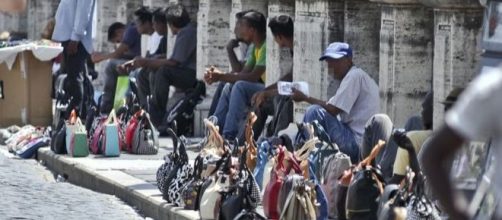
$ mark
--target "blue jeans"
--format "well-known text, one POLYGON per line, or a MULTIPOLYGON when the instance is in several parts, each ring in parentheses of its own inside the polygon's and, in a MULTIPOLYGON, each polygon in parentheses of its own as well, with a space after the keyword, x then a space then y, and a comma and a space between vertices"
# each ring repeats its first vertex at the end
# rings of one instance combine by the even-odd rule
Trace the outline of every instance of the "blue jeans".
POLYGON ((245 119, 247 115, 247 111, 250 105, 251 99, 254 94, 259 91, 263 90, 265 88, 264 84, 245 81, 238 81, 230 89, 227 85, 222 92, 219 102, 214 114, 218 119, 218 125, 220 126, 220 130, 223 130, 223 137, 229 140, 234 140, 239 132, 239 126, 245 119))
POLYGON ((348 125, 340 121, 335 117, 329 113, 322 107, 318 105, 311 105, 306 111, 303 121, 309 123, 316 120, 321 124, 329 135, 332 141, 334 141, 338 146, 341 152, 345 153, 350 157, 353 164, 358 162, 360 153, 359 145, 357 143, 353 132, 348 125))

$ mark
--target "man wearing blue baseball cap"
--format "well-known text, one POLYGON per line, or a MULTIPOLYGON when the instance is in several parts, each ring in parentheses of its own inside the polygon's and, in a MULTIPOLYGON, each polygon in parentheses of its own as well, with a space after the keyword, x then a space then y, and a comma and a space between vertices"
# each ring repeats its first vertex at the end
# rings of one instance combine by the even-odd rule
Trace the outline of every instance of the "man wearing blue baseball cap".
POLYGON ((334 96, 330 98, 328 102, 307 96, 299 91, 295 89, 292 96, 294 101, 299 102, 303 101, 312 104, 306 111, 304 118, 304 122, 311 122, 315 120, 319 121, 329 134, 331 139, 339 146, 340 150, 351 157, 352 162, 357 162, 359 158, 366 122, 379 111, 379 91, 378 86, 372 78, 364 71, 353 64, 352 59, 352 50, 349 44, 340 42, 335 42, 328 46, 320 60, 327 62, 329 74, 333 76, 336 80, 340 81, 340 85, 334 96))

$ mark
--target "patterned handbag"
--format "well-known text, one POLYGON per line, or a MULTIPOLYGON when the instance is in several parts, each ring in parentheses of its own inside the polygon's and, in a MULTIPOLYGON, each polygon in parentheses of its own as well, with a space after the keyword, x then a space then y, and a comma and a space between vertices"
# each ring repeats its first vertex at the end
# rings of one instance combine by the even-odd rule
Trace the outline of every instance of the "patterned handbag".
POLYGON ((150 155, 157 154, 159 149, 158 132, 155 128, 150 120, 148 113, 144 112, 141 116, 135 129, 132 144, 131 153, 136 154, 146 155, 150 155))
MULTIPOLYGON (((166 180, 170 182, 168 189, 163 191, 166 193, 167 191, 167 201, 173 203, 177 206, 181 206, 183 204, 182 189, 189 183, 193 170, 192 166, 189 163, 188 156, 185 149, 186 139, 182 136, 180 139, 180 144, 178 150, 180 156, 180 160, 178 160, 177 167, 169 174, 167 178, 172 178, 172 181, 166 180)), ((166 198, 166 196, 163 197, 166 198)))
POLYGON ((172 139, 175 150, 172 152, 164 156, 164 164, 161 165, 158 169, 156 175, 157 186, 162 194, 164 195, 164 189, 168 187, 169 183, 167 178, 169 174, 176 166, 180 157, 176 149, 177 149, 178 143, 179 142, 178 138, 176 134, 172 129, 168 129, 167 132, 172 139))
POLYGON ((199 156, 195 159, 194 164, 194 168, 191 180, 185 186, 182 191, 183 203, 185 209, 190 210, 198 210, 200 201, 199 200, 199 196, 201 189, 202 185, 204 182, 201 177, 203 158, 199 156))

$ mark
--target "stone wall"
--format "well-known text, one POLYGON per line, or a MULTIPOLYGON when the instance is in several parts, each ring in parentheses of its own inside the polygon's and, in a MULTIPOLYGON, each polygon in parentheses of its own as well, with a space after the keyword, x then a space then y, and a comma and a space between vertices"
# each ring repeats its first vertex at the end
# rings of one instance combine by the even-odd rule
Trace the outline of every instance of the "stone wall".
MULTIPOLYGON (((365 70, 379 83, 381 100, 381 112, 388 113, 398 128, 403 126, 408 117, 418 114, 421 108, 420 104, 427 91, 434 90, 434 111, 435 127, 442 122, 444 113, 441 103, 452 88, 465 86, 477 73, 480 57, 479 43, 483 12, 476 0, 464 0, 465 4, 460 4, 458 0, 265 0, 125 0, 97 0, 95 49, 99 51, 109 51, 113 46, 106 41, 107 29, 111 23, 118 21, 126 23, 131 21, 133 11, 142 4, 152 7, 165 7, 171 4, 180 3, 186 6, 194 21, 198 22, 197 65, 197 76, 201 79, 206 68, 213 64, 225 71, 229 67, 225 47, 226 43, 233 35, 232 31, 235 24, 235 14, 241 10, 254 9, 262 12, 270 17, 282 14, 293 16, 295 26, 294 37, 294 58, 290 57, 287 51, 278 49, 267 27, 267 85, 275 82, 284 70, 283 66, 293 65, 294 81, 307 81, 310 86, 310 95, 325 100, 332 95, 336 86, 328 75, 326 65, 318 60, 328 44, 335 41, 346 41, 354 47, 354 63, 365 70)), ((0 12, 0 30, 26 32, 30 38, 37 39, 48 20, 54 15, 59 1, 55 0, 42 1, 30 0, 26 12, 18 14, 0 12)), ((205 102, 198 107, 200 119, 205 117, 215 87, 208 86, 209 95, 205 102)), ((295 118, 300 121, 307 105, 299 102, 295 107, 295 118)), ((175 37, 169 34, 168 51, 172 50, 175 37)))

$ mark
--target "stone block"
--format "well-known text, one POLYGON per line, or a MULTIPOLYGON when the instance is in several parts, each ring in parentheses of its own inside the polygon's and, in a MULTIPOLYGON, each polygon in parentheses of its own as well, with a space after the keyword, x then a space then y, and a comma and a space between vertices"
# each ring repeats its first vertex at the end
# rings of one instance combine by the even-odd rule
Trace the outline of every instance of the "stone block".
POLYGON ((388 114, 397 127, 402 127, 408 118, 419 113, 421 108, 421 103, 426 94, 432 88, 432 73, 433 23, 433 14, 432 10, 419 5, 382 5, 380 40, 379 84, 381 101, 380 104, 381 112, 388 114))
MULTIPOLYGON (((295 81, 305 81, 309 83, 309 95, 324 100, 328 100, 328 86, 332 79, 327 72, 327 65, 319 60, 324 50, 331 42, 338 41, 343 41, 343 35, 344 1, 316 0, 297 0, 295 4, 294 59, 293 72, 293 77, 295 81)), ((295 103, 294 109, 295 121, 300 121, 308 105, 305 103, 295 103)))
MULTIPOLYGON (((267 28, 267 80, 266 84, 269 85, 274 83, 279 79, 281 75, 287 74, 290 70, 293 63, 293 57, 292 57, 289 49, 285 48, 279 48, 278 44, 275 41, 272 33, 268 27, 267 28)), ((295 1, 291 0, 270 0, 268 7, 268 21, 270 21, 270 18, 281 15, 287 15, 293 18, 294 21, 295 15, 295 1)))
POLYGON ((453 88, 466 87, 468 83, 479 71, 481 49, 479 44, 482 30, 483 10, 477 9, 438 9, 434 11, 434 63, 433 67, 434 103, 434 129, 443 124, 444 116, 444 105, 440 103, 445 100, 446 97, 453 88))
POLYGON ((370 2, 367 0, 354 0, 350 1, 346 1, 345 4, 344 31, 344 41, 350 44, 353 49, 353 58, 354 64, 364 70, 378 83, 379 79, 379 47, 380 19, 381 13, 378 4, 370 2))

